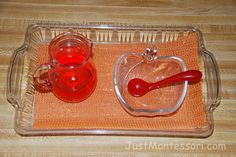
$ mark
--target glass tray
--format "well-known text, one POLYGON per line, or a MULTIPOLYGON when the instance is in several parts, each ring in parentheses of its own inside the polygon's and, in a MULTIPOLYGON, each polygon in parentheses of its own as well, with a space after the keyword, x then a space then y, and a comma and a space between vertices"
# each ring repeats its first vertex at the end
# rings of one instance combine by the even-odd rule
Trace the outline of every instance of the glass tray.
MULTIPOLYGON (((124 135, 147 136, 156 136, 207 137, 211 135, 214 129, 213 118, 213 112, 220 102, 220 78, 217 64, 213 54, 207 51, 203 43, 202 33, 196 27, 174 27, 150 25, 149 26, 139 25, 111 24, 100 24, 96 23, 84 24, 60 24, 48 23, 46 24, 34 24, 29 26, 26 32, 24 43, 21 47, 14 51, 13 55, 12 55, 8 73, 8 84, 7 95, 8 101, 12 104, 15 109, 15 130, 18 134, 30 136, 37 135, 99 135, 124 135), (181 37, 186 36, 192 32, 197 32, 198 40, 200 63, 200 69, 203 74, 202 89, 203 100, 205 109, 205 113, 207 118, 207 122, 205 126, 201 128, 185 129, 181 129, 170 131, 161 129, 155 130, 146 129, 138 130, 128 128, 124 129, 115 128, 109 129, 96 129, 92 128, 82 129, 33 129, 34 103, 34 95, 35 91, 32 85, 32 76, 28 74, 34 69, 30 66, 35 52, 34 47, 40 43, 48 43, 54 37, 60 33, 71 29, 81 33, 97 44, 141 43, 155 44, 174 41, 181 37)), ((111 62, 110 66, 114 66, 111 62)), ((115 96, 114 99, 118 99, 115 96)), ((118 102, 117 105, 121 105, 118 102)))

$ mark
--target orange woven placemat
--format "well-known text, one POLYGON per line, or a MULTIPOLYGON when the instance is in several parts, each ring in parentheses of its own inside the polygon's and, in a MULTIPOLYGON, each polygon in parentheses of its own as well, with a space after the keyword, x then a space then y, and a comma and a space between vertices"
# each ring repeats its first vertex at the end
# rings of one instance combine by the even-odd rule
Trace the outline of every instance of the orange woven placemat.
MULTIPOLYGON (((93 94, 86 100, 80 103, 65 103, 58 99, 51 93, 40 93, 36 91, 34 103, 34 116, 33 127, 36 129, 118 129, 151 130, 165 130, 169 131, 187 129, 201 128, 205 126, 207 121, 202 98, 202 94, 201 83, 189 85, 186 97, 182 105, 178 111, 170 116, 159 116, 151 118, 143 117, 134 117, 127 113, 121 106, 115 94, 113 86, 113 66, 117 58, 124 52, 144 52, 148 44, 137 44, 131 43, 129 44, 94 44, 93 51, 94 56, 93 57, 97 69, 98 81, 97 86, 93 94)), ((187 69, 199 69, 199 60, 197 34, 193 33, 185 37, 180 38, 174 42, 156 44, 159 50, 158 55, 174 55, 183 59, 187 66, 187 69)), ((47 45, 39 45, 38 50, 38 64, 46 63, 48 59, 47 50, 47 45)))

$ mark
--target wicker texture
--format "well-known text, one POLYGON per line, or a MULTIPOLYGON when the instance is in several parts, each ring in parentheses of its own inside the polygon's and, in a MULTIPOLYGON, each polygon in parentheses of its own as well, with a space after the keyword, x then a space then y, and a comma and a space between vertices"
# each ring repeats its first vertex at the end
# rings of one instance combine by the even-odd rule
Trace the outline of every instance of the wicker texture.
MULTIPOLYGON (((125 52, 144 52, 148 44, 129 44, 94 44, 93 51, 93 58, 97 69, 98 81, 97 86, 93 94, 86 100, 80 103, 65 103, 56 98, 52 93, 40 93, 36 91, 35 95, 34 110, 34 122, 33 127, 36 129, 111 129, 123 129, 146 130, 161 130, 172 131, 176 130, 201 128, 205 126, 207 121, 205 110, 203 103, 201 87, 201 83, 193 84, 189 85, 186 97, 182 105, 178 111, 169 116, 159 116, 150 118, 144 117, 134 117, 128 114, 121 106, 115 94, 113 86, 113 65, 118 57, 125 52)), ((174 55, 183 59, 187 66, 187 69, 199 69, 199 58, 198 49, 197 34, 193 33, 185 37, 181 37, 176 41, 157 44, 159 50, 158 55, 168 56, 169 55, 174 55)), ((38 50, 39 55, 38 60, 38 65, 44 63, 48 60, 47 49, 47 45, 39 45, 38 50)))

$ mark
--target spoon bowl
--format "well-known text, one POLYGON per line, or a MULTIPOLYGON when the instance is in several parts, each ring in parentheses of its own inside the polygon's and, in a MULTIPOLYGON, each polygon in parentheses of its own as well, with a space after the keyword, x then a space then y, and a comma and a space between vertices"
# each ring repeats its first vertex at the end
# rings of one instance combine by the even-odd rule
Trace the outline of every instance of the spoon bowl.
POLYGON ((159 56, 155 57, 152 61, 148 62, 144 58, 143 54, 139 53, 132 52, 128 52, 120 56, 117 60, 114 67, 114 87, 117 97, 120 102, 122 107, 130 114, 136 116, 147 116, 149 117, 159 115, 167 115, 176 111, 181 105, 185 98, 188 84, 188 81, 174 85, 163 88, 159 88, 158 90, 153 90, 140 97, 136 97, 131 95, 128 90, 128 84, 132 79, 137 78, 141 78, 147 82, 156 82, 156 81, 176 74, 181 72, 186 71, 186 66, 182 59, 175 56, 159 56))

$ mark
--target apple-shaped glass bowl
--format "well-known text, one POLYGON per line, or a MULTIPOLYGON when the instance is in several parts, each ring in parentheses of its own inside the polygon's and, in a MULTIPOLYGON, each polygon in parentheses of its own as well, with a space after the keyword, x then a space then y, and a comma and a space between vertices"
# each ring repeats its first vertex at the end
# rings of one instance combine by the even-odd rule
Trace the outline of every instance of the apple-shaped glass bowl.
POLYGON ((116 94, 123 108, 129 113, 134 116, 145 116, 149 117, 161 115, 165 115, 166 116, 176 112, 181 105, 184 100, 187 90, 188 81, 182 83, 174 84, 156 89, 149 92, 143 96, 139 97, 135 97, 131 95, 128 91, 128 85, 129 81, 135 78, 139 78, 144 80, 148 82, 155 82, 184 71, 186 71, 186 66, 182 59, 175 56, 157 56, 157 49, 152 50, 148 48, 144 54, 133 52, 128 52, 121 55, 117 60, 114 66, 114 86, 116 94))

